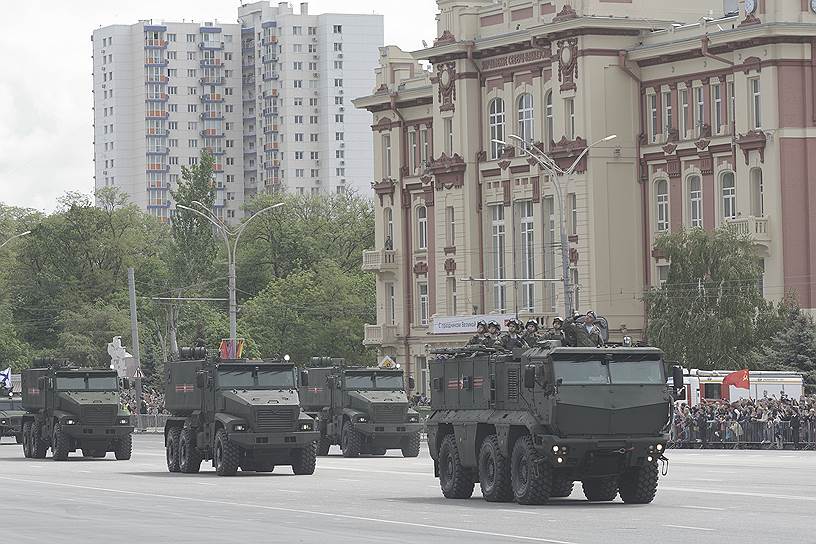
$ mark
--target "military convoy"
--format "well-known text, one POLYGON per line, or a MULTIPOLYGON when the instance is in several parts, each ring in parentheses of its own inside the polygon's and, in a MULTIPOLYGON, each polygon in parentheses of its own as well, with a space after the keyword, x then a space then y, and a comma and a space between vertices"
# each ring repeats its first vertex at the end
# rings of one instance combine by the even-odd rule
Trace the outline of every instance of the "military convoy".
POLYGON ((45 458, 49 446, 54 460, 65 461, 70 453, 79 449, 85 457, 101 458, 112 450, 117 460, 127 460, 131 458, 133 428, 129 415, 120 409, 119 381, 116 372, 111 370, 82 368, 65 363, 50 362, 47 367, 26 369, 22 373, 22 408, 26 411, 22 418, 22 444, 25 458, 45 458))
POLYGON ((422 428, 418 413, 410 408, 406 394, 403 372, 396 368, 356 367, 345 367, 343 359, 313 358, 309 373, 308 384, 301 384, 300 393, 304 409, 317 420, 320 433, 318 455, 326 456, 332 444, 339 444, 345 457, 356 457, 361 454, 384 455, 388 449, 400 449, 404 457, 417 457, 420 449, 420 432, 422 428), (329 367, 317 368, 313 366, 327 363, 333 365, 329 367))
POLYGON ((25 412, 22 408, 21 399, 18 397, 10 395, 6 397, 0 397, 0 438, 7 436, 13 437, 17 444, 22 444, 22 419, 25 412))
POLYGON ((427 422, 428 446, 444 497, 455 499, 469 498, 477 482, 486 501, 541 505, 551 498, 570 496, 575 481, 581 481, 584 495, 590 501, 612 501, 618 494, 625 503, 651 503, 658 486, 658 463, 663 457, 667 439, 665 432, 671 414, 673 397, 682 387, 682 374, 677 367, 671 368, 672 386, 667 386, 668 367, 660 350, 653 348, 627 347, 582 348, 563 347, 559 341, 547 341, 531 349, 502 352, 476 347, 435 351, 431 372, 433 411, 427 422))
POLYGON ((182 360, 166 364, 166 407, 171 413, 164 430, 167 465, 169 472, 196 473, 203 460, 211 460, 218 475, 228 476, 236 474, 239 468, 243 471, 270 472, 278 465, 291 465, 294 474, 302 475, 314 473, 319 433, 314 427, 314 420, 301 409, 298 394, 298 375, 294 364, 287 362, 272 362, 245 360, 208 361, 204 348, 185 348, 181 350, 182 360))

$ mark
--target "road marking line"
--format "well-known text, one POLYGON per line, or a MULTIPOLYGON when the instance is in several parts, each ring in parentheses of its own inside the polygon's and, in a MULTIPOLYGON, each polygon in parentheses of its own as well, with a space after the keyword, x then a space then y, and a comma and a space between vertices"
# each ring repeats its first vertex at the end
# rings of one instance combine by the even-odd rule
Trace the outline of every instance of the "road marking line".
POLYGON ((664 527, 676 528, 692 530, 695 530, 711 532, 715 531, 715 529, 707 528, 696 527, 690 526, 676 525, 666 524, 668 525, 664 525, 664 527))
POLYGON ((340 470, 356 472, 373 473, 381 474, 402 475, 416 476, 429 477, 427 476, 433 477, 431 472, 416 472, 398 471, 376 470, 352 468, 341 467, 323 466, 318 462, 317 470, 340 470))
POLYGON ((704 506, 684 505, 679 505, 680 508, 694 509, 707 510, 719 511, 723 511, 727 510, 725 508, 711 507, 704 506))
POLYGON ((777 494, 765 493, 716 490, 697 488, 685 488, 660 486, 659 490, 695 493, 712 494, 719 495, 742 496, 762 498, 767 498, 787 500, 801 500, 805 501, 816 502, 816 497, 810 496, 801 496, 777 494))
POLYGON ((572 542, 537 537, 499 533, 454 527, 425 524, 402 521, 307 510, 218 500, 149 493, 99 487, 15 478, 0 476, 0 480, 4 480, 29 484, 39 484, 49 486, 70 488, 134 496, 139 496, 154 499, 158 498, 235 507, 245 509, 253 508, 281 512, 369 522, 382 524, 403 526, 500 538, 554 544, 576 544, 572 542))

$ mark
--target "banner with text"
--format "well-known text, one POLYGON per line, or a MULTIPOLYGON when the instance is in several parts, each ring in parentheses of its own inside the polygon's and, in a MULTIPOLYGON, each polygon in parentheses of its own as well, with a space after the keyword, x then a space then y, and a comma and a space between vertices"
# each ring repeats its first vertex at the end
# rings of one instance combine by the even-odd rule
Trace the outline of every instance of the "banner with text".
POLYGON ((516 314, 488 314, 486 315, 454 316, 434 316, 432 322, 432 334, 450 334, 475 333, 478 321, 484 321, 486 322, 495 321, 499 323, 502 330, 506 330, 506 322, 517 318, 516 314))

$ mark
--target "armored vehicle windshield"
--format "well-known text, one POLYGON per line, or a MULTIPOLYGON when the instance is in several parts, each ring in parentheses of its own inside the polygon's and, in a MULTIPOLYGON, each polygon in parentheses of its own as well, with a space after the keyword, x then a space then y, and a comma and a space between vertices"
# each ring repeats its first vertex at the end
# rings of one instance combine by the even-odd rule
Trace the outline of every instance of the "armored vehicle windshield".
POLYGON ((292 389, 296 388, 295 374, 292 368, 276 369, 259 368, 255 366, 235 367, 231 365, 230 367, 218 367, 218 388, 223 389, 266 389, 273 388, 292 389))
POLYGON ((599 385, 622 384, 666 384, 663 361, 656 358, 625 360, 616 359, 610 360, 597 358, 581 359, 553 359, 553 369, 555 378, 565 385, 599 385))
POLYGON ((115 374, 109 375, 100 375, 92 374, 78 375, 74 372, 69 374, 56 374, 56 390, 61 391, 118 391, 118 381, 115 374))
POLYGON ((347 372, 345 374, 345 388, 349 390, 404 390, 404 380, 401 372, 347 372))
POLYGON ((0 411, 23 411, 22 404, 19 399, 4 399, 0 398, 0 411))

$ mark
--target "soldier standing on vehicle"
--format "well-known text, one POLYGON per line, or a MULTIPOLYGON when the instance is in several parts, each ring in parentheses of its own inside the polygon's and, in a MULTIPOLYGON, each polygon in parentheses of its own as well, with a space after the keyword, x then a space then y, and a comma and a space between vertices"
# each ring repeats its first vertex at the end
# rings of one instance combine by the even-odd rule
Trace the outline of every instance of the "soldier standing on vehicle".
POLYGON ((491 321, 487 327, 488 334, 485 340, 484 344, 486 347, 490 347, 497 343, 499 339, 500 331, 500 327, 499 323, 495 321, 491 321))
POLYGON ((525 327, 525 331, 523 335, 523 338, 527 343, 531 347, 536 345, 538 341, 542 339, 539 333, 539 326, 537 321, 531 319, 527 321, 525 327))
POLYGON ((529 346, 525 339, 520 335, 521 325, 518 321, 512 320, 507 323, 508 331, 501 335, 498 341, 498 345, 503 349, 509 351, 519 348, 527 348, 529 346))
POLYGON ((565 322, 565 331, 570 337, 574 338, 574 347, 601 347, 604 343, 601 330, 595 323, 596 315, 593 311, 588 311, 582 322, 578 322, 578 318, 574 318, 565 322))
POLYGON ((467 346, 473 346, 484 345, 489 337, 487 330, 487 323, 484 321, 479 321, 477 324, 477 331, 475 335, 468 341, 467 346))
POLYGON ((566 341, 563 328, 563 320, 559 317, 555 317, 552 322, 552 326, 546 333, 543 338, 545 340, 556 340, 565 343, 566 341))

